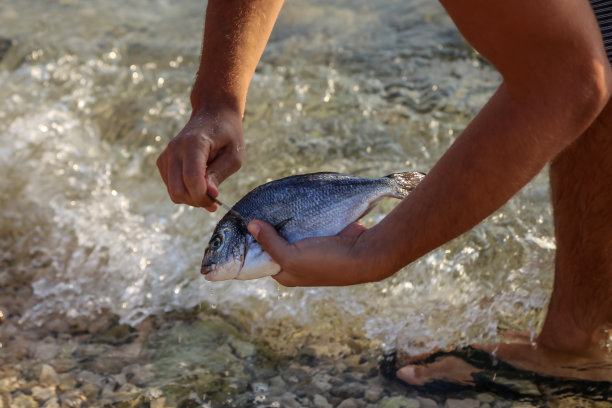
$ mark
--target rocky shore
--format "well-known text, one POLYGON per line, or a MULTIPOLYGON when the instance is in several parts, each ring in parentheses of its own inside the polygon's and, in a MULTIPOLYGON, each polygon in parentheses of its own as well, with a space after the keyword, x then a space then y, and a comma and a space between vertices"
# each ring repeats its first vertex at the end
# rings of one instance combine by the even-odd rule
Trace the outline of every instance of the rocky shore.
POLYGON ((319 321, 300 327, 289 321, 260 327, 247 312, 220 311, 216 308, 203 305, 190 310, 149 317, 135 327, 120 324, 115 316, 105 312, 91 319, 72 319, 51 314, 45 322, 35 325, 23 318, 22 311, 30 309, 37 301, 30 284, 32 275, 12 273, 6 276, 0 272, 0 321, 0 408, 63 407, 168 407, 349 408, 494 408, 547 406, 570 407, 610 407, 609 403, 570 396, 556 397, 553 390, 542 389, 527 381, 515 381, 513 386, 534 398, 530 401, 510 401, 491 393, 464 392, 453 395, 431 395, 417 392, 380 376, 378 365, 383 353, 379 344, 366 338, 358 331, 348 333, 332 321, 319 321))
MULTIPOLYGON (((215 309, 200 307, 189 311, 149 317, 136 327, 121 325, 111 316, 102 316, 94 321, 68 324, 61 318, 51 319, 40 327, 27 327, 20 324, 19 306, 36 300, 27 285, 4 292, 2 305, 5 318, 0 327, 0 407, 28 408, 33 407, 178 407, 371 408, 456 408, 525 407, 540 406, 532 402, 507 401, 493 394, 468 392, 450 396, 424 395, 383 378, 378 371, 377 365, 381 352, 377 344, 360 336, 335 333, 332 324, 315 336, 309 328, 259 332, 249 325, 248 317, 219 314, 215 309)), ((553 400, 553 406, 582 406, 605 407, 607 403, 572 398, 553 400)), ((531 391, 536 396, 542 392, 532 385, 531 391)))

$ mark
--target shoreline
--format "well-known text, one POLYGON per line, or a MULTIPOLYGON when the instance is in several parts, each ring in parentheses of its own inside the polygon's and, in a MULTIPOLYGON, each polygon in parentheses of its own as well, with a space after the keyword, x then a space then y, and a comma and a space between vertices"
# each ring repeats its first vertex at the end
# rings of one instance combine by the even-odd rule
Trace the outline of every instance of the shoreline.
MULTIPOLYGON (((201 305, 191 310, 149 317, 135 327, 120 324, 115 316, 106 316, 81 325, 69 325, 59 317, 38 328, 24 328, 19 323, 19 308, 36 301, 29 285, 23 284, 6 291, 0 306, 5 312, 5 320, 0 326, 0 407, 188 407, 273 407, 360 408, 443 407, 450 408, 473 407, 479 408, 534 407, 530 402, 511 402, 490 393, 465 392, 447 397, 419 393, 383 378, 378 370, 378 363, 383 353, 380 345, 356 333, 342 333, 329 322, 317 322, 314 327, 266 329, 264 333, 252 328, 248 316, 222 314, 215 309, 201 305)), ((560 406, 604 406, 594 401, 569 398, 557 402, 560 406)))

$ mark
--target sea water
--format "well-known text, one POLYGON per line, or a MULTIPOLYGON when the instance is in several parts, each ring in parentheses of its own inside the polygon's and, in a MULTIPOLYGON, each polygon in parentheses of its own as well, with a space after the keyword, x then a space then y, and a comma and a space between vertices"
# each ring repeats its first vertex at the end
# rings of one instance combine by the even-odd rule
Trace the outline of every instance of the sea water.
MULTIPOLYGON (((21 317, 23 325, 39 325, 52 319, 95 319, 104 313, 119 316, 121 322, 135 326, 147 316, 206 304, 226 313, 251 312, 260 332, 282 320, 287 328, 324 321, 361 332, 384 345, 418 353, 438 346, 494 340, 502 330, 538 331, 551 289, 554 245, 546 174, 541 174, 500 210, 466 234, 423 257, 384 282, 343 288, 282 289, 271 279, 209 283, 198 272, 204 248, 223 211, 213 212, 171 203, 155 166, 156 158, 190 116, 189 94, 199 60, 205 3, 198 1, 143 0, 94 2, 85 0, 3 0, 0 15, 0 275, 3 284, 16 279, 30 280, 37 301, 21 317)), ((428 0, 327 1, 295 0, 286 3, 252 81, 244 121, 246 156, 242 169, 220 186, 220 199, 231 204, 260 183, 293 174, 320 171, 336 171, 374 177, 398 171, 428 171, 500 84, 500 75, 467 45, 437 2, 428 0)), ((397 203, 389 199, 366 218, 371 226, 397 203)))

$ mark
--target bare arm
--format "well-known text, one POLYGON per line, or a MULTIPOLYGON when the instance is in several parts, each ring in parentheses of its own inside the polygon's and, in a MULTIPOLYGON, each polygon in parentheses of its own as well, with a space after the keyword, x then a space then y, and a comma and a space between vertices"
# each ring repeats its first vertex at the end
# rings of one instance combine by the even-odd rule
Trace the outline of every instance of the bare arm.
POLYGON ((379 224, 368 230, 346 232, 337 237, 304 240, 292 245, 282 242, 267 225, 256 222, 249 226, 264 247, 279 263, 284 270, 275 277, 284 285, 344 285, 384 279, 414 260, 471 228, 501 206, 540 171, 542 167, 579 136, 596 117, 609 97, 610 72, 594 17, 587 3, 568 0, 546 1, 491 2, 487 0, 449 0, 444 4, 464 36, 500 70, 505 82, 414 191, 379 224))
POLYGON ((240 168, 244 152, 244 143, 241 122, 245 107, 247 91, 257 64, 262 54, 282 5, 283 0, 210 0, 207 7, 205 28, 200 65, 191 95, 192 113, 190 120, 159 157, 157 163, 162 178, 167 187, 169 195, 174 202, 204 207, 212 211, 217 208, 207 196, 206 192, 217 197, 217 185, 240 168))

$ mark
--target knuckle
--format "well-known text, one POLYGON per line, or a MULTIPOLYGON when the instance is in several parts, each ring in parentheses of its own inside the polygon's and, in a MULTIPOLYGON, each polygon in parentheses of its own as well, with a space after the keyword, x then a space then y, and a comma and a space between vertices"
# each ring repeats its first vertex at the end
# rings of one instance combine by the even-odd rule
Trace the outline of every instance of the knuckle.
POLYGON ((188 202, 188 198, 185 193, 181 191, 181 192, 170 190, 169 189, 169 194, 171 201, 177 204, 187 203, 188 202))

